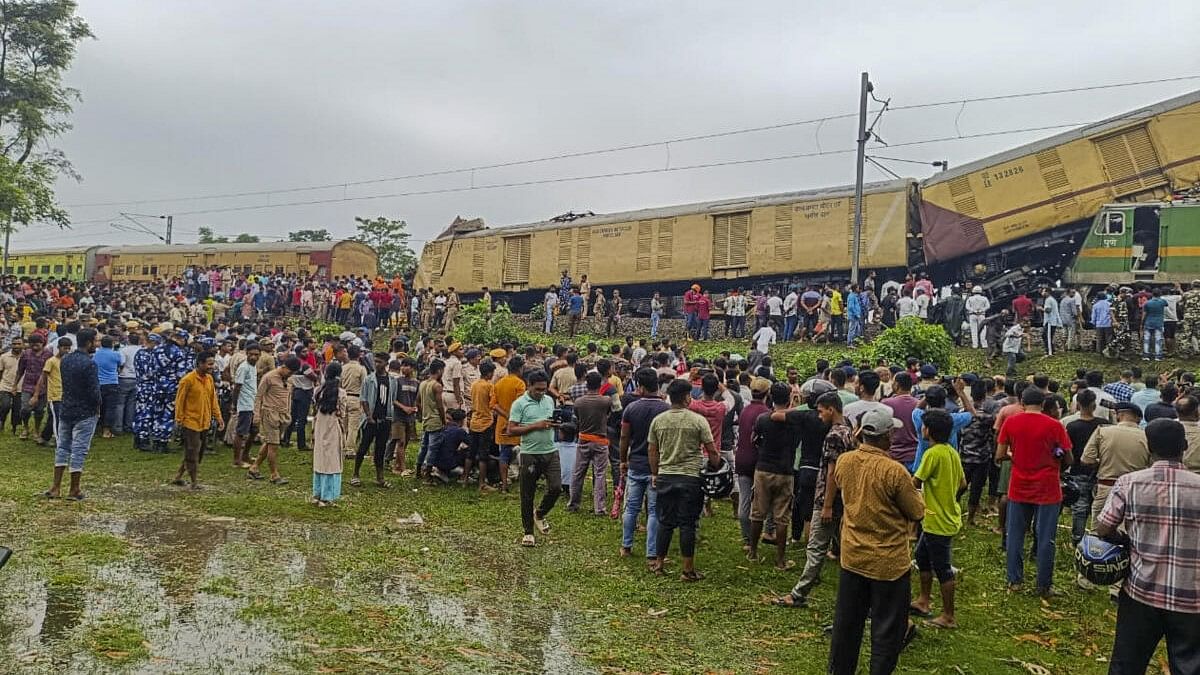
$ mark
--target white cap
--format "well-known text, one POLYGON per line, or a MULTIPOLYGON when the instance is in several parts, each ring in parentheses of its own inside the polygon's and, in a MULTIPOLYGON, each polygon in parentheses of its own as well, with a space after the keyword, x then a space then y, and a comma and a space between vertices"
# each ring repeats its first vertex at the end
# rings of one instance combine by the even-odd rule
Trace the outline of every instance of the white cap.
POLYGON ((983 292, 983 289, 979 286, 977 285, 972 288, 972 292, 977 294, 983 292))

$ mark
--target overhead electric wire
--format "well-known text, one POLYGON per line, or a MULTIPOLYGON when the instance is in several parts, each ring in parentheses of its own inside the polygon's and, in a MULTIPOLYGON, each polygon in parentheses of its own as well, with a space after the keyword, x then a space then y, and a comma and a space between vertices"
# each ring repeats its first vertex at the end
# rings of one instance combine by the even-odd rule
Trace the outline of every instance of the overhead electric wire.
MULTIPOLYGON (((604 148, 570 152, 547 156, 450 169, 438 170, 389 177, 284 188, 159 198, 68 204, 68 208, 79 208, 210 200, 295 193, 451 175, 627 151, 755 133, 855 117, 857 112, 802 120, 687 136, 604 148)), ((890 111, 909 110, 954 105, 1099 90, 1200 79, 1200 74, 1157 79, 988 96, 887 107, 890 111)))
MULTIPOLYGON (((854 153, 856 148, 792 154, 768 157, 718 161, 698 164, 625 171, 488 184, 440 188, 402 192, 254 205, 248 205, 173 212, 175 216, 199 215, 206 214, 260 210, 296 206, 316 205, 463 192, 540 185, 684 171, 788 160, 819 156, 854 153)), ((937 143, 965 139, 1005 135, 1080 126, 1080 122, 944 137, 892 144, 888 147, 901 147, 937 143)))

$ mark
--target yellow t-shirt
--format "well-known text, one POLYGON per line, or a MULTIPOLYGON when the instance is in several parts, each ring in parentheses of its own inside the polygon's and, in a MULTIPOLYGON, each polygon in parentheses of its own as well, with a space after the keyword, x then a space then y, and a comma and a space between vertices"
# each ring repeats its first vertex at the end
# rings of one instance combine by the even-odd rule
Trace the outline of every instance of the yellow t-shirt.
POLYGON ((839 291, 835 290, 832 293, 830 301, 830 311, 832 315, 840 315, 844 313, 842 296, 839 291))
POLYGON ((46 397, 49 402, 61 402, 63 396, 60 366, 61 359, 56 355, 47 359, 43 367, 43 372, 46 379, 46 397))

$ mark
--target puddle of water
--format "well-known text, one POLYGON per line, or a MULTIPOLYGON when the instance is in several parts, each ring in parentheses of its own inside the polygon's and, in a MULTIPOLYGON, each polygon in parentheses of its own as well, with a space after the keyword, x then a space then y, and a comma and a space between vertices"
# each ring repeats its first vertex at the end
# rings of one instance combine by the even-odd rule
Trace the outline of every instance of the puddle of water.
POLYGON ((511 604, 493 607, 488 611, 471 605, 456 597, 430 592, 401 577, 389 576, 379 581, 375 587, 385 601, 409 607, 422 613, 433 624, 457 630, 487 646, 516 654, 544 675, 584 675, 598 672, 580 659, 570 644, 566 617, 562 612, 547 609, 534 597, 528 605, 511 604))

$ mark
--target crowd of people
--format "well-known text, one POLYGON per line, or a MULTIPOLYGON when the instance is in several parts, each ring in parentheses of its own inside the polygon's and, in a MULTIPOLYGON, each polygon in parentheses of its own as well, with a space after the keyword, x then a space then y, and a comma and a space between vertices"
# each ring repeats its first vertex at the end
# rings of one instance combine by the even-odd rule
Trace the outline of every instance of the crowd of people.
MULTIPOLYGON (((758 290, 737 287, 716 300, 708 290, 695 283, 682 295, 682 312, 687 336, 698 341, 717 337, 712 325, 714 316, 723 320, 723 338, 748 338, 767 344, 790 341, 852 344, 866 338, 871 327, 887 328, 908 317, 943 326, 956 345, 988 350, 989 358, 1004 357, 1010 373, 1032 348, 1034 332, 1046 356, 1058 351, 1093 350, 1113 358, 1164 359, 1169 352, 1188 357, 1200 354, 1200 280, 1193 280, 1186 291, 1182 286, 1111 285, 1085 298, 1075 287, 1042 287, 1031 297, 1023 291, 1005 303, 993 302, 981 286, 936 289, 927 274, 907 275, 904 280, 879 283, 873 271, 860 283, 769 286, 758 290)), ((628 315, 618 288, 606 296, 602 288, 592 287, 585 274, 577 286, 564 270, 561 286, 549 288, 543 301, 544 331, 552 333, 557 316, 567 316, 571 338, 580 330, 591 309, 596 334, 619 335, 622 317, 628 315)), ((649 301, 650 339, 655 339, 670 305, 657 291, 649 301)))
MULTIPOLYGON (((1131 367, 1111 382, 1099 371, 1080 371, 1072 381, 967 373, 949 376, 913 357, 903 364, 818 361, 811 376, 775 367, 761 333, 781 320, 782 339, 807 336, 808 319, 770 303, 748 353, 701 359, 668 340, 625 340, 577 351, 569 345, 466 344, 417 332, 388 334, 405 287, 398 280, 233 276, 199 270, 170 282, 100 286, 8 279, 0 292, 6 311, 0 367, 0 427, 6 414, 15 433, 42 445, 55 438, 54 476, 45 498, 86 499, 81 480, 93 433, 129 437, 140 452, 168 452, 177 438, 183 453, 172 484, 198 491, 200 462, 223 441, 232 447, 232 465, 251 479, 286 485, 278 459, 281 447, 312 453, 312 504, 321 509, 338 503, 349 459, 352 487, 362 487, 361 468, 370 454, 376 488, 389 489, 395 476, 494 493, 519 483, 522 546, 535 546, 550 529, 549 515, 563 497, 566 509, 618 519, 620 556, 643 555, 650 573, 666 575, 673 538, 678 534, 679 580, 698 582, 697 530, 718 499, 732 498, 746 557, 757 562, 762 545, 774 550, 766 559, 782 572, 798 568, 799 580, 775 605, 803 607, 831 558, 840 565, 829 672, 855 673, 867 617, 871 618, 871 673, 891 673, 922 616, 935 629, 956 628, 954 541, 994 513, 1006 558, 1007 591, 1021 592, 1031 545, 1037 595, 1053 599, 1057 522, 1069 510, 1075 542, 1089 530, 1126 541, 1132 556, 1130 579, 1118 590, 1117 634, 1110 673, 1142 672, 1163 634, 1177 672, 1199 672, 1200 550, 1200 392, 1190 371, 1149 374, 1131 367), (309 320, 322 315, 357 327, 343 332, 315 333, 309 320), (796 545, 806 552, 802 564, 788 558, 796 545), (920 591, 914 600, 910 576, 915 567, 920 591)), ((453 328, 458 297, 427 289, 415 294, 404 321, 421 328, 453 328)), ((934 298, 917 279, 911 295, 886 283, 880 303, 846 300, 845 338, 856 339, 869 315, 887 321, 886 299, 934 298)), ((991 313, 973 294, 942 296, 928 308, 949 305, 984 345, 991 313)), ((1151 289, 1145 303, 1118 287, 1114 305, 1102 297, 1092 306, 1138 307, 1139 326, 1152 331, 1164 295, 1151 289)), ((1069 298, 1046 290, 1040 308, 1050 347, 1069 298)), ((683 300, 690 328, 705 336, 705 292, 694 286, 683 300)), ((564 277, 567 318, 579 322, 589 293, 564 277)), ((1194 334, 1188 294, 1180 294, 1176 342, 1194 334)), ((593 316, 620 317, 620 295, 592 308, 593 316)), ((1027 298, 1012 305, 1013 327, 1035 314, 1027 298)), ((818 308, 841 291, 816 292, 818 308)), ((842 336, 832 313, 825 330, 842 336)))

